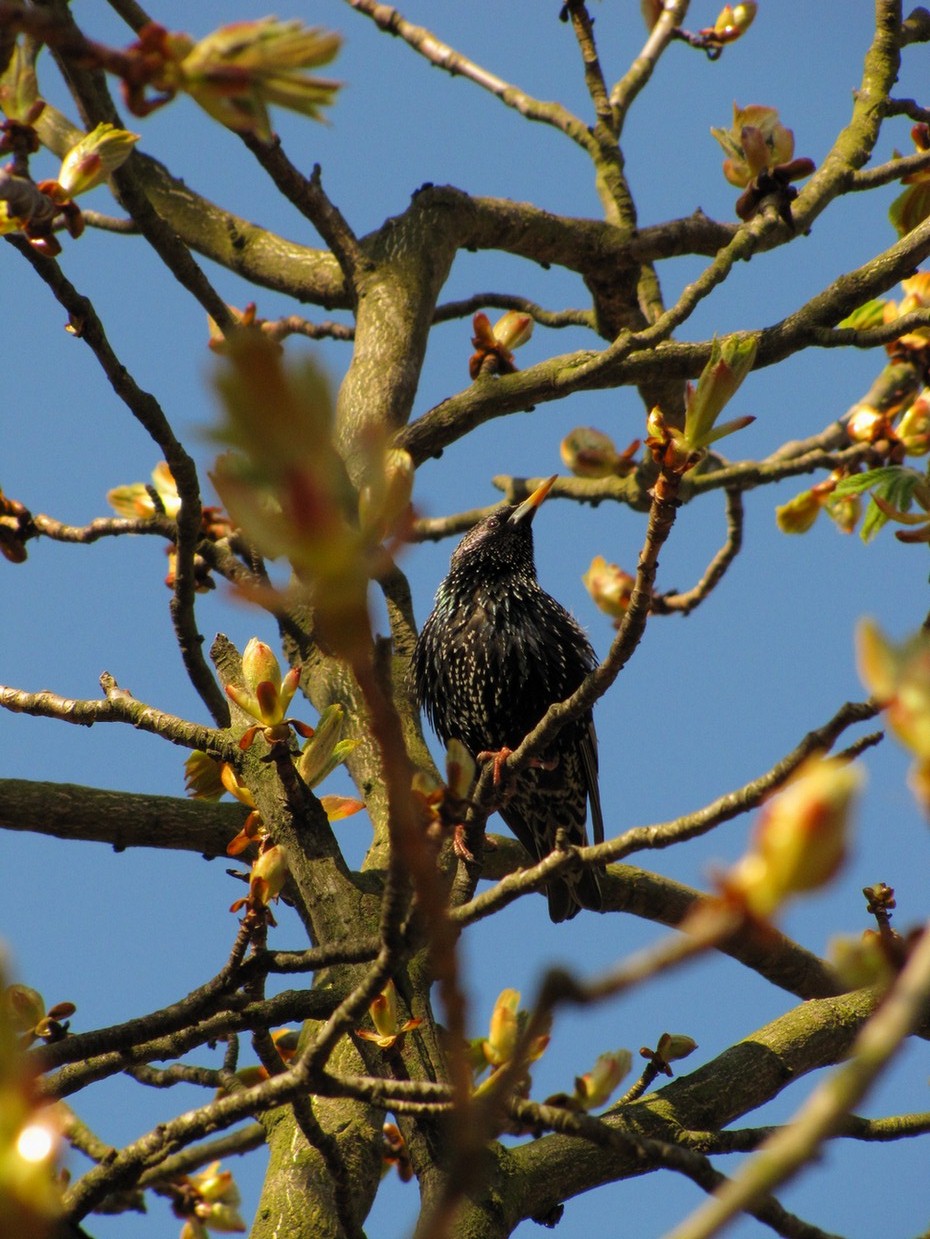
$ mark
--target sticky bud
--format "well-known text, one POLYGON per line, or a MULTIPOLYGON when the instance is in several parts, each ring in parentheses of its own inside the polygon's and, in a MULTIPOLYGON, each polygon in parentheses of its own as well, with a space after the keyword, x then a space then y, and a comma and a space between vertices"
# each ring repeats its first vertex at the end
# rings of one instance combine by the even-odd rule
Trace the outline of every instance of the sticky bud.
POLYGON ((908 455, 915 456, 925 455, 930 449, 930 389, 924 388, 918 397, 904 413, 897 428, 897 436, 903 444, 908 455))
POLYGON ((868 404, 860 404, 851 413, 846 424, 847 433, 854 442, 873 443, 882 438, 887 436, 889 429, 886 415, 868 404))
POLYGON ((375 1028, 374 1034, 368 1030, 356 1029, 356 1035, 363 1039, 374 1043, 383 1049, 392 1049, 404 1034, 417 1028, 421 1023, 422 1019, 411 1019, 399 1024, 397 996, 393 981, 389 980, 381 991, 370 1004, 369 1013, 375 1028))
POLYGON ((265 728, 274 728, 284 723, 286 712, 299 683, 300 667, 291 668, 283 679, 277 658, 268 645, 253 637, 248 643, 243 655, 242 668, 244 687, 233 684, 226 685, 226 693, 243 711, 260 722, 265 728))
POLYGON ((569 433, 560 443, 560 454, 567 468, 576 476, 590 478, 602 478, 614 475, 620 458, 613 440, 603 432, 590 427, 578 427, 569 433))
POLYGON ((632 1056, 628 1050, 622 1049, 616 1051, 603 1053, 598 1058, 592 1071, 575 1079, 575 1099, 583 1110, 590 1111, 605 1105, 620 1082, 629 1071, 632 1064, 632 1056))
POLYGON ((692 1037, 682 1034, 672 1034, 664 1033, 658 1043, 657 1052, 666 1063, 679 1061, 691 1055, 698 1048, 698 1044, 692 1037))
POLYGON ((344 709, 339 703, 333 703, 324 709, 313 735, 304 748, 298 763, 298 773, 310 789, 316 786, 338 765, 335 755, 344 718, 344 709))
POLYGON ((130 154, 140 135, 118 128, 109 123, 101 123, 68 151, 61 165, 57 182, 67 197, 72 198, 93 188, 104 182, 111 173, 122 165, 130 154))
POLYGON ((23 984, 11 984, 3 994, 3 1000, 10 1017, 10 1021, 15 1031, 23 1033, 33 1030, 45 1016, 45 1004, 41 994, 36 990, 23 984))
POLYGON ((250 877, 250 895, 259 905, 266 906, 273 900, 278 898, 288 877, 288 870, 285 853, 279 845, 273 845, 263 850, 252 866, 250 877))
POLYGON ((776 797, 765 806, 756 830, 753 849, 730 871, 723 884, 727 894, 741 902, 750 914, 765 920, 790 896, 822 886, 835 874, 845 857, 852 803, 863 782, 863 774, 855 765, 815 756, 803 763, 776 797))
POLYGON ((917 759, 910 773, 911 787, 924 811, 930 815, 930 636, 921 631, 899 644, 892 643, 872 621, 863 620, 857 631, 857 659, 859 674, 868 689, 884 708, 888 724, 898 739, 917 759))
POLYGON ((276 689, 280 689, 282 681, 279 663, 274 653, 268 645, 253 636, 249 641, 244 652, 242 662, 243 677, 247 687, 254 693, 260 683, 268 682, 276 689))
POLYGON ((488 1037, 483 1044, 484 1054, 488 1063, 496 1067, 510 1061, 515 1050, 519 1031, 518 1016, 520 992, 511 988, 503 990, 498 996, 490 1020, 488 1037))
POLYGON ((801 534, 806 532, 814 525, 823 505, 823 500, 812 490, 806 490, 801 492, 786 503, 776 507, 775 512, 777 525, 781 532, 789 534, 801 534))
POLYGON ((446 777, 448 790, 456 801, 466 801, 472 788, 476 773, 476 764, 470 753, 460 740, 453 738, 448 744, 446 752, 446 777))
POLYGON ((585 586, 598 608, 606 614, 619 619, 628 609, 635 584, 635 578, 615 564, 609 564, 603 556, 594 556, 588 571, 581 578, 585 586))
POLYGON ((221 777, 221 764, 204 752, 194 749, 185 761, 185 788, 189 797, 209 801, 216 801, 223 795, 224 787, 221 777))
POLYGON ((412 497, 415 471, 413 460, 409 453, 402 449, 391 448, 386 450, 380 463, 380 475, 373 484, 362 486, 359 495, 359 522, 363 531, 372 536, 382 537, 395 526, 408 511, 412 497))
POLYGON ((505 350, 512 350, 521 346, 529 340, 532 334, 534 323, 530 315, 511 310, 507 312, 494 324, 493 333, 495 339, 505 350))

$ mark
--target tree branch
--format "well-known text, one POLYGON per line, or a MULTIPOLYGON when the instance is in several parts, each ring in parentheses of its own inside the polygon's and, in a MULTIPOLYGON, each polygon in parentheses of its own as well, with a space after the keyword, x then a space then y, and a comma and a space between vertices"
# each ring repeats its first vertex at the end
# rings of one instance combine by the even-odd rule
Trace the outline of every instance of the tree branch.
POLYGON ((861 1028, 849 1049, 849 1062, 827 1079, 811 1096, 790 1124, 776 1133, 721 1191, 672 1232, 670 1239, 711 1239, 729 1219, 752 1203, 761 1194, 789 1180, 803 1166, 809 1163, 822 1143, 839 1130, 853 1106, 858 1103, 925 1015, 930 997, 930 933, 925 929, 902 973, 872 1018, 861 1028))
POLYGON ((521 89, 508 83, 464 56, 437 38, 428 30, 404 19, 397 9, 374 0, 345 0, 350 6, 368 17, 384 32, 399 37, 429 62, 455 76, 461 76, 493 95, 528 119, 553 126, 562 131, 585 150, 591 150, 592 140, 584 123, 559 103, 539 101, 521 89))
POLYGON ((140 730, 149 732, 187 749, 200 749, 224 761, 232 761, 235 756, 235 747, 228 735, 223 732, 201 726, 158 710, 132 698, 126 690, 121 690, 106 674, 100 678, 108 695, 102 700, 80 700, 64 698, 47 690, 35 693, 0 685, 0 707, 15 713, 23 713, 38 717, 47 717, 82 726, 91 726, 97 723, 114 722, 127 723, 140 730))
POLYGON ((196 579, 193 562, 195 547, 201 533, 202 503, 196 466, 174 433, 157 400, 137 385, 131 374, 113 352, 92 302, 78 292, 62 273, 57 263, 40 255, 24 238, 13 236, 6 238, 30 263, 68 313, 71 327, 89 346, 114 391, 162 450, 178 489, 182 503, 177 519, 177 561, 171 614, 183 662, 191 682, 219 726, 228 726, 229 714, 227 704, 203 655, 203 639, 197 627, 195 615, 196 579))

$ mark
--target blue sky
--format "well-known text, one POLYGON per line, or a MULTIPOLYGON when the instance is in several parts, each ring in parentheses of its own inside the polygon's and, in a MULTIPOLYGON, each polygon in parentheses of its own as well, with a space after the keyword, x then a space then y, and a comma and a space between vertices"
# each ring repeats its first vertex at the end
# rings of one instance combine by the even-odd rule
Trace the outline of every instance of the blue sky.
MULTIPOLYGON (((846 700, 864 696, 854 669, 852 633, 858 617, 872 614, 896 637, 918 626, 928 608, 926 552, 884 536, 868 548, 823 522, 801 540, 778 534, 772 513, 801 483, 747 494, 746 549, 715 594, 689 618, 658 618, 598 714, 608 834, 684 813, 763 772, 846 700)), ((595 218, 599 207, 585 159, 561 134, 526 122, 469 83, 448 78, 336 0, 276 10, 342 31, 346 43, 333 72, 346 83, 326 128, 280 115, 275 120, 291 158, 303 169, 322 163, 325 186, 359 234, 404 209, 413 190, 427 181, 595 218)), ((220 863, 148 850, 124 853, 13 833, 4 838, 7 881, 0 922, 14 972, 48 999, 77 1002, 76 1029, 105 1026, 178 998, 221 966, 236 929, 226 908, 239 891, 220 863)), ((797 152, 820 162, 847 116, 869 38, 873 6, 864 0, 763 0, 753 33, 714 65, 680 45, 672 48, 630 116, 624 153, 643 225, 704 209, 712 217, 732 220, 735 192, 724 180, 710 125, 728 125, 733 102, 775 105, 796 135, 797 152)), ((130 539, 79 547, 33 542, 27 565, 0 565, 0 683, 93 698, 101 670, 155 706, 206 722, 171 641, 163 551, 153 539, 130 539)), ((33 509, 78 524, 107 513, 104 495, 113 485, 147 478, 159 453, 110 391, 86 347, 63 331, 63 312, 17 254, 4 246, 0 287, 6 384, 0 486, 33 509)), ((141 240, 90 233, 66 246, 60 262, 71 280, 94 300, 115 349, 141 385, 152 390, 205 469, 213 452, 206 433, 216 416, 203 312, 177 289, 141 240)), ((651 1044, 667 1028, 698 1040, 695 1067, 795 1004, 729 960, 713 958, 621 1001, 559 1020, 550 1050, 534 1072, 534 1097, 565 1089, 605 1049, 651 1044)), ((861 886, 884 880, 898 891, 900 929, 926 917, 930 838, 904 783, 907 759, 890 740, 871 753, 854 857, 831 889, 789 909, 783 928, 819 953, 833 934, 865 928, 861 886)), ((488 425, 419 470, 416 497, 421 512, 438 515, 495 501, 494 474, 546 475, 559 470, 558 441, 575 425, 597 425, 623 445, 642 434, 643 411, 633 390, 584 394, 488 425)), ((684 325, 682 340, 769 324, 895 238, 883 214, 895 188, 838 202, 805 239, 745 266, 684 325)), ((513 985, 530 997, 546 962, 563 961, 588 977, 662 933, 648 923, 587 915, 555 927, 533 897, 470 930, 464 943, 475 1033, 483 1030, 498 990, 513 985)), ((417 1, 402 12, 504 78, 588 115, 575 45, 553 2, 466 5, 417 1)), ((925 1148, 915 1140, 898 1146, 836 1145, 781 1198, 812 1222, 856 1239, 869 1239, 879 1198, 887 1235, 917 1234, 930 1210, 925 1148)), ((182 795, 183 753, 118 725, 87 730, 0 713, 2 775, 182 795)), ((240 143, 183 100, 135 126, 143 149, 228 209, 309 245, 317 242, 308 224, 277 197, 240 143)), ((884 358, 817 351, 749 377, 732 409, 758 418, 727 450, 752 459, 825 426, 864 394, 884 358)), ((579 617, 602 655, 612 634, 579 582, 594 553, 634 570, 644 519, 612 504, 582 511, 551 501, 535 521, 540 581, 579 617)), ((565 1239, 597 1231, 656 1239, 699 1200, 697 1189, 668 1175, 612 1186, 569 1203, 558 1233, 565 1239)), ((524 294, 554 308, 586 304, 579 279, 490 252, 458 259, 442 300, 489 290, 524 294)), ((111 1081, 80 1098, 79 1109, 102 1137, 119 1144, 202 1099, 194 1090, 155 1094, 130 1081, 111 1081)), ((689 588, 724 538, 722 497, 714 494, 684 509, 661 559, 659 589, 689 588)), ((698 887, 743 850, 751 823, 742 819, 682 848, 631 860, 698 887)), ((467 386, 470 325, 462 320, 435 329, 413 414, 467 386)), ((874 1115, 924 1109, 930 1055, 922 1042, 907 1047, 864 1111, 874 1115)), ((607 77, 619 77, 644 40, 637 4, 592 4, 607 77)), ((264 15, 265 5, 165 0, 154 16, 199 35, 232 18, 264 15)), ((224 631, 241 647, 253 632, 271 640, 273 626, 217 590, 199 604, 202 631, 224 631)), ((371 1237, 401 1239, 416 1213, 415 1189, 388 1184, 367 1226, 371 1237)), ((422 621, 452 546, 413 547, 403 557, 422 621)), ((101 1239, 146 1239, 175 1233, 165 1205, 153 1200, 149 1218, 93 1219, 89 1230, 101 1239)), ((523 365, 596 342, 583 331, 537 331, 517 359, 523 365)), ((123 43, 129 37, 99 6, 74 8, 90 35, 123 43)), ((702 269, 703 261, 678 259, 660 273, 668 302, 702 269)), ((802 1080, 750 1122, 778 1122, 793 1112, 814 1082, 802 1080)), ((361 815, 336 826, 351 860, 361 860, 370 829, 361 815)), ((928 53, 910 49, 897 93, 919 96, 928 53)), ((239 307, 255 295, 229 272, 207 268, 221 294, 239 307)), ((907 121, 889 122, 876 158, 910 148, 907 121)), ((255 1207, 261 1156, 235 1166, 249 1208, 255 1207)), ((336 384, 348 363, 347 345, 315 348, 336 384)), ((282 910, 274 946, 301 946, 299 923, 282 910)), ((259 314, 270 317, 301 309, 260 290, 259 314)), ((711 24, 717 5, 695 2, 691 26, 711 24)), ((769 1233, 747 1219, 729 1232, 741 1239, 769 1233)), ((40 84, 59 102, 50 62, 40 84)), ((109 210, 105 189, 89 205, 109 210)))

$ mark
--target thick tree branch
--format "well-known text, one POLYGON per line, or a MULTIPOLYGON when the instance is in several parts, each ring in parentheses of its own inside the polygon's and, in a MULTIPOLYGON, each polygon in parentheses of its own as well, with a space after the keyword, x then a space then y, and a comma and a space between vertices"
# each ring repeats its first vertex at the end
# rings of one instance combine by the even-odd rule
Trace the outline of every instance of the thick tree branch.
POLYGON ((30 831, 62 839, 106 843, 119 851, 137 846, 189 851, 209 858, 225 856, 227 844, 241 829, 249 810, 237 803, 215 804, 169 796, 146 795, 75 785, 0 778, 0 829, 30 831))
POLYGON ((791 209, 798 230, 805 233, 835 197, 849 190, 858 171, 870 159, 886 113, 886 101, 897 79, 900 65, 901 0, 877 0, 875 7, 875 29, 872 42, 865 55, 862 78, 854 96, 853 112, 849 124, 839 133, 828 155, 802 190, 791 209))
POLYGON ((755 1031, 710 1062, 639 1101, 612 1109, 600 1120, 634 1138, 627 1153, 589 1146, 581 1157, 577 1138, 554 1134, 507 1151, 496 1151, 491 1166, 491 1191, 466 1203, 457 1220, 462 1234, 479 1233, 485 1236, 506 1236, 523 1218, 545 1216, 571 1196, 642 1172, 642 1163, 635 1149, 636 1136, 673 1141, 676 1130, 692 1128, 692 1119, 707 1119, 698 1124, 700 1130, 716 1130, 736 1120, 811 1071, 840 1059, 847 1053, 857 1032, 875 1008, 877 996, 864 990, 851 994, 811 1001, 755 1031))
POLYGON ((925 930, 900 977, 871 1019, 860 1030, 849 1048, 849 1061, 822 1084, 801 1109, 792 1123, 776 1133, 723 1189, 673 1232, 671 1239, 711 1239, 730 1218, 747 1207, 763 1193, 787 1181, 814 1157, 821 1144, 840 1129, 849 1112, 862 1098, 927 1013, 930 1002, 930 932, 925 930))
MULTIPOLYGON (((586 350, 549 359, 516 374, 484 378, 425 413, 398 435, 398 441, 418 462, 436 454, 486 421, 512 413, 527 411, 537 403, 558 400, 575 391, 639 383, 660 373, 666 377, 697 378, 710 356, 711 342, 680 344, 664 339, 664 334, 722 277, 735 257, 732 249, 727 261, 709 266, 692 291, 663 319, 643 331, 630 333, 599 353, 586 350)), ((871 332, 837 337, 835 325, 865 301, 888 291, 930 255, 930 220, 925 221, 875 258, 840 277, 787 318, 759 331, 755 370, 776 364, 806 346, 831 343, 872 347, 895 337, 895 328, 886 325, 871 332)), ((751 232, 743 244, 752 251, 751 232)), ((915 321, 925 322, 925 314, 915 321)))

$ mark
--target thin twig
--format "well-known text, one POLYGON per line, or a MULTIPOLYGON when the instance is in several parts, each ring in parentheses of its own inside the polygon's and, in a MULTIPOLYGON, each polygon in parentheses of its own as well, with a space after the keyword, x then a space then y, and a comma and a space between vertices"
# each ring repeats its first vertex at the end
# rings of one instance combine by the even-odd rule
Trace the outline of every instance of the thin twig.
POLYGON ((127 163, 112 174, 119 201, 129 213, 142 235, 175 278, 196 300, 222 331, 230 330, 236 325, 227 303, 215 289, 181 237, 156 211, 138 181, 133 167, 135 158, 132 154, 127 163))
MULTIPOLYGON (((764 485, 825 469, 833 470, 858 464, 867 464, 876 455, 871 444, 854 443, 840 450, 830 451, 816 449, 797 456, 782 457, 776 454, 762 462, 738 462, 698 475, 690 485, 694 495, 720 489, 745 491, 764 485)), ((841 437, 848 438, 840 426, 841 437)))
POLYGON ((519 311, 528 315, 541 326, 557 329, 572 327, 596 329, 595 314, 590 310, 569 308, 561 311, 548 310, 531 300, 522 296, 502 293, 486 292, 474 294, 468 298, 438 305, 433 316, 433 323, 442 323, 469 316, 485 307, 519 311))
POLYGON ((82 216, 86 226, 110 233, 126 235, 138 235, 140 231, 138 224, 131 218, 124 218, 112 216, 95 210, 82 209, 82 216))
POLYGON ((626 115, 632 103, 648 82, 660 58, 672 39, 675 28, 681 25, 687 14, 690 0, 675 0, 664 5, 662 13, 652 28, 646 43, 626 74, 613 88, 610 95, 610 102, 614 111, 617 136, 621 133, 626 115))
POLYGON ((181 496, 181 508, 177 520, 177 562, 171 614, 184 666, 194 687, 219 726, 228 726, 229 714, 226 701, 203 654, 203 639, 197 627, 195 614, 196 578, 193 561, 202 521, 202 507, 196 465, 175 435, 167 418, 155 397, 138 386, 128 369, 122 364, 110 345, 92 302, 67 280, 57 263, 39 254, 24 238, 13 236, 6 238, 30 264, 66 311, 73 329, 92 351, 114 391, 162 450, 181 496))
MULTIPOLYGON (((214 1012, 235 1004, 240 1016, 247 1005, 234 1000, 235 991, 253 976, 270 972, 316 971, 339 964, 369 962, 377 948, 369 944, 336 944, 331 947, 310 948, 306 951, 262 953, 241 961, 241 932, 225 966, 218 974, 177 1002, 159 1010, 110 1027, 71 1035, 30 1052, 29 1059, 39 1072, 46 1072, 70 1063, 82 1063, 109 1053, 125 1055, 140 1045, 202 1023, 214 1012)), ((283 1013, 295 995, 284 993, 267 1002, 268 1026, 287 1018, 283 1013)), ((332 1010, 337 996, 317 994, 310 1003, 316 1016, 332 1010)), ((294 992, 305 995, 304 1003, 312 991, 304 990, 294 992)))
POLYGON ((107 2, 132 30, 137 33, 145 25, 149 23, 152 19, 149 15, 136 0, 107 0, 107 2))
POLYGON ((221 1009, 197 1021, 187 1022, 175 1032, 146 1041, 134 1041, 123 1049, 109 1051, 64 1067, 38 1085, 40 1096, 56 1099, 72 1095, 89 1084, 123 1072, 130 1065, 180 1057, 192 1050, 215 1042, 231 1033, 252 1032, 295 1021, 326 1019, 332 1013, 335 997, 321 990, 305 989, 285 992, 257 1004, 239 1003, 234 997, 220 1004, 221 1009))
MULTIPOLYGON (((705 834, 715 827, 756 807, 768 795, 782 785, 803 760, 814 752, 829 751, 839 735, 850 726, 874 718, 880 709, 872 703, 845 703, 826 724, 808 733, 794 749, 763 775, 743 786, 716 799, 702 809, 665 823, 632 828, 598 845, 575 850, 581 862, 613 863, 637 850, 665 848, 705 834)), ((572 853, 554 852, 540 862, 503 878, 490 889, 454 910, 453 917, 464 924, 486 917, 528 891, 534 890, 577 863, 572 853)), ((877 737, 868 737, 873 744, 877 737)))
POLYGON ((359 297, 363 277, 370 264, 355 234, 340 210, 330 199, 323 188, 320 164, 314 165, 311 175, 308 179, 295 167, 282 148, 278 139, 269 144, 250 134, 242 133, 242 140, 268 174, 277 188, 314 226, 337 260, 346 280, 346 285, 353 302, 359 297))
MULTIPOLYGON (((870 1119, 851 1113, 836 1132, 835 1137, 862 1141, 868 1143, 886 1143, 930 1134, 930 1112, 921 1112, 870 1119)), ((682 1141, 707 1153, 724 1154, 755 1151, 763 1142, 773 1137, 781 1129, 775 1125, 715 1132, 690 1130, 681 1134, 682 1141)))
POLYGON ((222 1071, 200 1067, 193 1064, 176 1063, 167 1068, 154 1068, 144 1064, 128 1067, 124 1074, 140 1083, 152 1088, 163 1089, 171 1088, 179 1084, 194 1085, 212 1090, 216 1090, 222 1086, 222 1071))
MULTIPOLYGON (((930 166, 930 151, 921 151, 913 155, 900 157, 877 166, 856 172, 850 182, 850 189, 854 191, 864 191, 901 180, 906 176, 926 171, 930 166)), ((930 119, 930 110, 925 110, 926 116, 930 119)))
POLYGON ((652 608, 653 614, 667 614, 676 612, 687 616, 706 598, 723 577, 729 567, 740 551, 742 545, 743 523, 743 507, 741 491, 729 488, 726 492, 726 541, 713 557, 700 581, 690 590, 684 593, 660 595, 653 600, 652 608))
POLYGON ((52 540, 67 543, 89 545, 103 538, 137 534, 160 536, 171 542, 175 541, 177 534, 176 522, 171 518, 159 515, 141 518, 124 518, 118 517, 98 518, 84 526, 72 526, 43 514, 36 514, 32 520, 38 533, 52 540))
POLYGON ((483 508, 473 509, 443 517, 420 517, 413 522, 409 534, 409 541, 413 543, 429 541, 440 541, 448 537, 462 534, 489 515, 501 505, 497 503, 483 508))
POLYGON ((155 1169, 143 1172, 138 1181, 140 1187, 156 1187, 161 1183, 192 1172, 200 1167, 231 1156, 245 1154, 265 1144, 265 1131, 260 1123, 251 1123, 244 1127, 230 1132, 215 1140, 193 1145, 170 1157, 163 1159, 155 1169))
POLYGON ((441 1113, 451 1111, 453 1099, 451 1086, 440 1081, 394 1079, 375 1076, 339 1076, 324 1072, 320 1084, 334 1095, 357 1099, 377 1108, 398 1113, 404 1110, 410 1113, 441 1113))
POLYGON ((718 825, 758 806, 764 798, 783 784, 794 770, 811 754, 830 750, 837 737, 849 726, 874 718, 879 712, 879 706, 871 702, 861 703, 845 703, 825 725, 807 733, 797 746, 763 775, 734 791, 717 798, 703 809, 662 824, 633 828, 600 845, 584 851, 584 855, 600 861, 616 860, 642 849, 664 848, 704 834, 718 825))
POLYGON ((593 141, 584 122, 559 103, 541 101, 480 66, 438 39, 427 29, 409 22, 392 6, 373 0, 345 0, 350 6, 370 18, 381 30, 400 38, 430 63, 456 76, 462 76, 490 93, 528 119, 557 127, 584 149, 591 152, 593 141))
POLYGON ((352 341, 355 337, 355 328, 351 325, 328 320, 318 323, 311 322, 295 314, 275 320, 264 320, 261 324, 261 330, 274 340, 281 340, 290 335, 300 335, 310 339, 332 339, 342 341, 352 341))
POLYGON ((583 0, 568 0, 565 6, 582 57, 585 83, 593 105, 598 125, 603 127, 615 141, 618 134, 617 117, 608 97, 608 91, 599 60, 591 17, 583 0))
POLYGON ((887 116, 905 115, 909 118, 919 123, 930 123, 930 109, 918 104, 914 98, 897 98, 889 97, 885 106, 885 111, 887 116))
POLYGON ((186 749, 200 749, 224 761, 235 760, 235 748, 227 733, 199 725, 161 711, 136 700, 112 683, 104 699, 85 700, 64 698, 47 690, 35 693, 0 685, 0 707, 12 712, 50 718, 82 726, 111 722, 127 723, 138 729, 152 733, 186 749))

